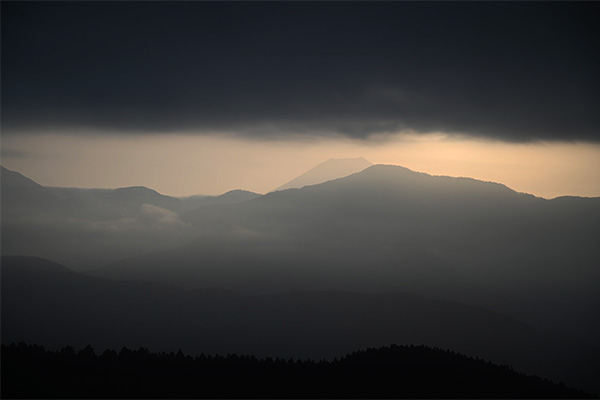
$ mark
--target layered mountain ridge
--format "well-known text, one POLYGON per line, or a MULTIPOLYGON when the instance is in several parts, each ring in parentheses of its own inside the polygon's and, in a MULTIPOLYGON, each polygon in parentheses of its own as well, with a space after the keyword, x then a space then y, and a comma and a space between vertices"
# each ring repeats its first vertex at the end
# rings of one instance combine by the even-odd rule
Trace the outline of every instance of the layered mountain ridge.
MULTIPOLYGON (((600 234, 600 198, 563 197, 549 200, 514 191, 504 185, 472 179, 428 175, 397 166, 375 165, 350 175, 321 183, 260 195, 235 191, 216 198, 207 198, 177 199, 144 190, 130 189, 139 194, 151 194, 141 200, 134 195, 116 199, 113 190, 46 188, 25 180, 22 193, 10 188, 9 179, 2 179, 2 255, 31 255, 49 259, 102 279, 154 282, 190 290, 209 290, 212 294, 237 292, 244 296, 274 296, 292 292, 347 292, 371 295, 387 292, 403 292, 442 301, 462 303, 510 316, 542 332, 573 337, 598 347, 600 300, 597 290, 600 279, 598 238, 600 234)), ((590 361, 572 362, 586 369, 590 361)), ((556 350, 569 352, 555 341, 556 350)), ((148 297, 148 301, 160 309, 161 305, 148 297)), ((352 325, 352 330, 362 331, 360 325, 352 325)))
POLYGON ((246 295, 232 292, 205 290, 185 291, 171 286, 149 282, 117 281, 88 276, 43 259, 28 257, 3 256, 1 260, 2 290, 2 340, 4 344, 20 341, 40 343, 54 350, 66 345, 81 347, 89 344, 96 348, 146 347, 158 351, 175 351, 179 349, 192 354, 252 354, 263 357, 330 359, 359 348, 379 347, 390 343, 407 344, 425 344, 513 366, 521 371, 568 382, 576 386, 592 387, 600 353, 597 348, 572 336, 543 332, 505 315, 460 303, 437 300, 402 292, 366 294, 337 291, 300 291, 261 295, 246 295))

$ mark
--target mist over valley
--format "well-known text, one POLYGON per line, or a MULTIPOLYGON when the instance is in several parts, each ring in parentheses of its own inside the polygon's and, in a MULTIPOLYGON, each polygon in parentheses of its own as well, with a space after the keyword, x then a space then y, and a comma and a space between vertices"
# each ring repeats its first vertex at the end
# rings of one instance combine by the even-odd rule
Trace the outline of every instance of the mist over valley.
POLYGON ((219 196, 170 197, 144 187, 93 189, 44 187, 14 171, 2 169, 2 343, 23 340, 56 348, 66 345, 112 348, 143 346, 160 352, 181 349, 191 353, 250 354, 264 356, 328 358, 369 347, 397 344, 421 344, 450 349, 591 390, 598 390, 593 372, 598 370, 600 326, 598 319, 599 250, 595 242, 600 233, 600 198, 565 197, 549 200, 514 191, 501 184, 470 179, 428 175, 392 165, 375 165, 347 175, 340 166, 354 161, 332 159, 319 167, 334 180, 314 177, 315 184, 261 194, 236 189, 219 196))

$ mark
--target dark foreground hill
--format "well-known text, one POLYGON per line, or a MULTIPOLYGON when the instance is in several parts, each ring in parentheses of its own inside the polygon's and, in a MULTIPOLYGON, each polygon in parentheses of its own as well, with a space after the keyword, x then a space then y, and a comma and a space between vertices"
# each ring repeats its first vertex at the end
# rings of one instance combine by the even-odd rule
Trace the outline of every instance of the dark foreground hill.
POLYGON ((420 346, 393 346, 356 352, 332 361, 322 361, 262 358, 246 355, 208 356, 187 357, 182 353, 150 353, 145 347, 134 350, 123 348, 118 352, 106 349, 99 357, 90 346, 76 353, 70 346, 55 352, 47 351, 41 346, 14 343, 9 346, 2 345, 2 385, 4 398, 271 398, 529 398, 592 398, 590 394, 534 376, 528 376, 514 371, 510 368, 471 358, 449 351, 420 346))
POLYGON ((89 344, 96 348, 146 347, 156 351, 182 350, 188 353, 251 354, 261 357, 272 355, 287 358, 331 358, 362 348, 377 347, 389 344, 420 344, 457 351, 463 354, 480 357, 495 363, 511 365, 520 371, 564 382, 569 385, 596 391, 600 354, 595 346, 580 342, 576 338, 540 331, 507 316, 464 304, 435 300, 402 292, 374 294, 328 291, 286 292, 264 295, 244 295, 226 291, 210 290, 187 291, 157 283, 113 281, 75 272, 61 265, 37 258, 3 256, 1 264, 2 288, 2 340, 4 344, 22 341, 41 344, 54 349, 67 345, 82 347, 89 344))

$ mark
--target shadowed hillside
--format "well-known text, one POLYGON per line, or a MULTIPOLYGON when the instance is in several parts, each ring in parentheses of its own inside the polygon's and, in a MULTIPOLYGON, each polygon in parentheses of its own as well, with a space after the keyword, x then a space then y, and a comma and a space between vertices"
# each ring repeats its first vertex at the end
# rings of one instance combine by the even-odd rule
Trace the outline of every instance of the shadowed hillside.
POLYGON ((67 345, 82 347, 91 343, 95 348, 146 347, 155 350, 171 351, 180 348, 189 353, 230 353, 301 358, 330 358, 361 348, 382 346, 389 343, 410 344, 421 343, 484 358, 494 362, 512 365, 520 371, 531 373, 583 387, 593 387, 600 353, 594 346, 579 342, 573 337, 544 333, 506 316, 463 304, 428 299, 406 293, 364 294, 328 291, 296 292, 254 296, 216 290, 185 291, 162 284, 147 282, 119 282, 84 275, 42 259, 22 257, 2 257, 2 340, 5 344, 22 340, 55 348, 67 345))
POLYGON ((600 324, 599 269, 600 199, 567 197, 548 200, 516 192, 504 185, 465 178, 434 176, 395 166, 376 165, 344 178, 255 197, 247 192, 233 192, 217 198, 187 199, 206 202, 186 212, 164 207, 186 202, 142 188, 102 191, 42 187, 13 172, 5 182, 19 181, 21 189, 2 190, 2 254, 43 255, 81 270, 83 266, 106 265, 88 272, 102 278, 137 281, 106 286, 108 281, 80 275, 45 286, 13 276, 21 284, 3 285, 3 338, 41 343, 83 345, 97 341, 112 347, 188 343, 218 351, 221 345, 232 347, 231 352, 258 354, 271 349, 284 356, 326 351, 342 354, 353 349, 395 342, 430 344, 505 363, 510 356, 526 372, 597 385, 591 371, 597 371, 600 324), (439 299, 444 304, 464 304, 496 312, 480 318, 468 311, 443 312, 425 299, 439 299), (381 292, 408 293, 415 297, 391 298, 381 292), (138 287, 139 281, 155 282, 151 292, 138 287), (176 288, 203 289, 193 295, 176 288), (48 315, 57 315, 64 323, 54 324, 48 315), (297 335, 307 329, 315 340, 297 335), (510 316, 502 323, 490 315, 510 316), (368 329, 362 325, 372 317, 374 325, 368 329), (241 338, 227 332, 250 332, 241 338), (404 316, 389 322, 390 314, 404 316), (349 336, 343 328, 349 326, 354 334, 349 336), (340 325, 325 323, 340 318, 340 325), (223 321, 213 326, 204 321, 223 321))
POLYGON ((159 280, 191 288, 213 286, 243 291, 276 291, 285 289, 374 291, 401 290, 481 305, 514 315, 548 329, 570 330, 591 340, 600 337, 600 324, 594 316, 600 312, 598 295, 600 248, 595 244, 600 234, 600 198, 560 198, 548 200, 516 192, 503 185, 471 179, 433 176, 394 166, 377 165, 351 176, 317 185, 271 193, 250 202, 196 209, 182 215, 181 219, 194 226, 199 238, 179 248, 124 260, 93 272, 104 277, 159 280))
POLYGON ((90 345, 76 353, 70 346, 57 352, 47 351, 41 346, 29 346, 21 343, 2 347, 3 373, 2 378, 3 396, 10 398, 284 398, 592 398, 590 394, 532 376, 520 374, 505 366, 499 366, 451 352, 420 346, 393 346, 356 352, 332 361, 322 361, 264 358, 258 359, 254 356, 230 354, 226 356, 187 356, 182 353, 150 353, 145 347, 134 351, 123 347, 118 353, 108 349, 98 356, 90 345))

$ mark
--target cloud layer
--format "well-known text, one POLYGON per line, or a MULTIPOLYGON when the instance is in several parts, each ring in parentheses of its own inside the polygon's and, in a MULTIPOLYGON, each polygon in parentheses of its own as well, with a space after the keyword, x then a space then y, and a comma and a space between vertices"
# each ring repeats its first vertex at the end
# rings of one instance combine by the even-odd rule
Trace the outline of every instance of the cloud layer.
POLYGON ((250 137, 279 136, 287 134, 340 134, 362 139, 372 134, 409 129, 419 132, 445 131, 512 141, 545 140, 600 140, 600 103, 598 3, 391 3, 311 3, 98 2, 32 3, 3 3, 2 9, 2 122, 5 132, 83 127, 131 133, 182 131, 205 132, 226 131, 250 137))

